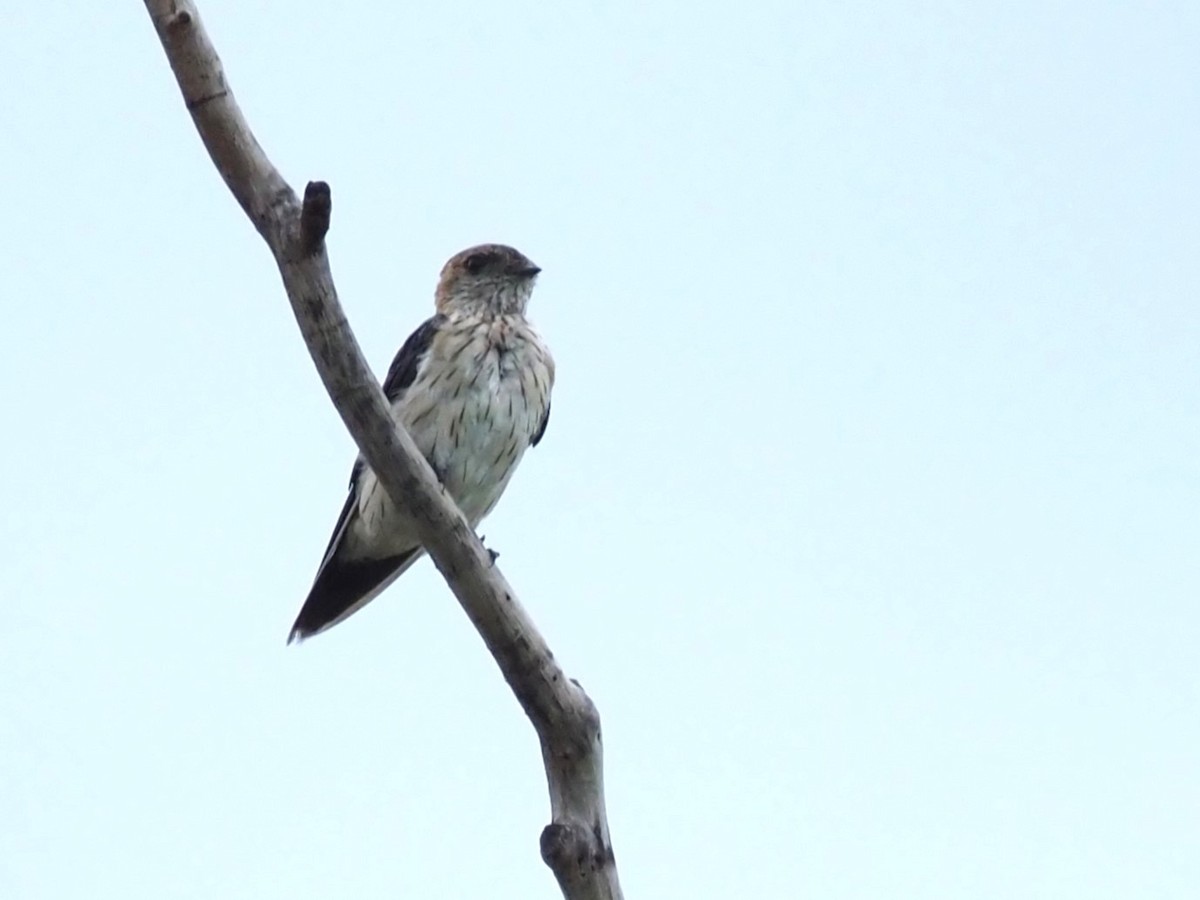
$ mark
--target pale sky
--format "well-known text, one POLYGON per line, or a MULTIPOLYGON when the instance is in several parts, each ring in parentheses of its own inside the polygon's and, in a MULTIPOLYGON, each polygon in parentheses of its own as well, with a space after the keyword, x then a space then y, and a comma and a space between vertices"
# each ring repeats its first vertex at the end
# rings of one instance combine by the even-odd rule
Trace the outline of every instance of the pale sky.
MULTIPOLYGON (((259 141, 295 187, 320 177, 334 188, 331 258, 345 308, 377 372, 431 309, 435 276, 447 256, 477 241, 511 242, 544 268, 530 311, 558 360, 553 421, 481 532, 567 670, 585 685, 604 716, 609 819, 628 898, 1194 899, 1200 876, 1200 6, 1192 2, 631 3, 281 4, 202 0, 201 11, 259 141)), ((424 561, 360 614, 299 648, 284 645, 339 510, 355 451, 308 360, 269 254, 206 159, 141 3, 8 4, 0 19, 3 292, 0 599, 0 897, 18 900, 558 897, 536 843, 550 813, 535 735, 446 586, 424 561)))

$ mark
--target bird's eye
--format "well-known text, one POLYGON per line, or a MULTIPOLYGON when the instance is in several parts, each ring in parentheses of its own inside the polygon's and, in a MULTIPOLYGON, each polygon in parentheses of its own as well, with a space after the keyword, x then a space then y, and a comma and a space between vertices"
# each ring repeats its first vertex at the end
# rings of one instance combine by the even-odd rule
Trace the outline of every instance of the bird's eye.
POLYGON ((488 261, 486 255, 479 253, 469 255, 464 262, 464 267, 469 274, 476 275, 480 273, 485 267, 488 261))

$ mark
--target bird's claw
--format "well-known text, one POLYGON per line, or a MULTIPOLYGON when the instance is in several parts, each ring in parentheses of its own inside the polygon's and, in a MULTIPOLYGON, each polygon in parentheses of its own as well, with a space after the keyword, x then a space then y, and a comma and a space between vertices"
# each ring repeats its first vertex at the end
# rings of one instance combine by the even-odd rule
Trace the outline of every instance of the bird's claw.
POLYGON ((430 463, 430 466, 434 473, 443 492, 443 494, 446 490, 445 480, 446 482, 446 474, 440 466, 430 463))

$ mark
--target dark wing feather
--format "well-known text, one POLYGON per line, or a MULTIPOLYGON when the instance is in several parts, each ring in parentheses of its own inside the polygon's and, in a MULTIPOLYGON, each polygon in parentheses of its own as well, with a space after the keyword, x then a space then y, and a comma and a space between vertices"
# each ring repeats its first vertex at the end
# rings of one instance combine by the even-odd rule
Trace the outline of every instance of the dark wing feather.
POLYGON ((551 405, 549 401, 547 401, 546 411, 538 427, 538 429, 531 441, 531 446, 536 447, 542 439, 546 431, 549 422, 551 405))
POLYGON ((417 547, 404 553, 380 559, 341 560, 335 555, 323 565, 290 632, 289 642, 310 637, 330 627, 355 612, 384 589, 423 553, 423 548, 417 547))
POLYGON ((353 511, 357 503, 357 494, 356 487, 361 467, 360 461, 356 461, 351 478, 348 495, 340 513, 322 558, 322 561, 318 570, 318 577, 322 568, 327 564, 334 554, 353 511))
POLYGON ((427 354, 437 332, 446 322, 446 316, 437 314, 426 321, 413 332, 399 350, 390 367, 383 384, 383 390, 389 401, 396 401, 415 379, 422 361, 427 354))

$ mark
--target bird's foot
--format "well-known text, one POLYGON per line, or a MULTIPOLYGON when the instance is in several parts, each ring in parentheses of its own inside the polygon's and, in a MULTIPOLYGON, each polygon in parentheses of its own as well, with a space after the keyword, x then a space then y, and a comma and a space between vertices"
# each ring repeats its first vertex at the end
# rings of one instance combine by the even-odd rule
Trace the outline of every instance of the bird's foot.
POLYGON ((480 542, 485 545, 485 549, 489 555, 490 561, 494 565, 500 554, 496 551, 486 547, 486 537, 483 535, 478 535, 480 542))
POLYGON ((446 491, 446 487, 445 483, 446 479, 446 474, 442 467, 430 461, 430 465, 444 493, 446 491))

